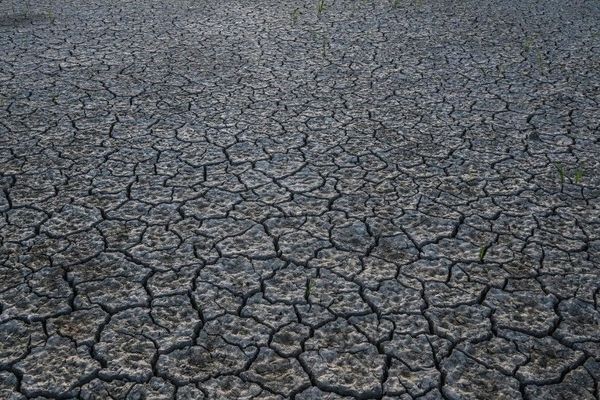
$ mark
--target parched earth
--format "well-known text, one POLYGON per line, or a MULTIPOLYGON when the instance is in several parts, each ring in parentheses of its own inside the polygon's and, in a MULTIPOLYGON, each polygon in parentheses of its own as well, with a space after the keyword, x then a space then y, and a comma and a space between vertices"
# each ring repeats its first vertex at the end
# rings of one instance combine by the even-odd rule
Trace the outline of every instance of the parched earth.
POLYGON ((0 11, 0 399, 21 399, 491 399, 600 399, 600 1, 292 0, 108 0, 33 2, 2 0, 0 11))

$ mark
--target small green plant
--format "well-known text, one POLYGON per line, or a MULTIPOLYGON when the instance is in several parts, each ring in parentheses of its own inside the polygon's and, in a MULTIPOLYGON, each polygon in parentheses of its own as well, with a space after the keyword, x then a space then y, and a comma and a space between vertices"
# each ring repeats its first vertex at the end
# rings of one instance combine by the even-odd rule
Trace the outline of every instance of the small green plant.
POLYGON ((318 0, 317 5, 317 11, 318 15, 321 15, 322 13, 326 8, 327 7, 326 2, 325 0, 318 0))
POLYGON ((584 173, 582 168, 577 168, 575 172, 574 180, 576 184, 577 184, 581 183, 583 179, 584 173))
POLYGON ((307 299, 312 295, 313 287, 313 278, 309 278, 307 284, 306 291, 305 295, 307 299))
POLYGON ((480 247, 479 254, 479 262, 482 263, 484 262, 485 257, 487 253, 488 247, 484 245, 480 247))
POLYGON ((294 24, 296 24, 299 18, 302 13, 299 8, 295 8, 291 13, 291 17, 293 25, 294 24))
POLYGON ((322 57, 326 57, 327 56, 327 52, 330 46, 330 44, 328 38, 324 37, 323 39, 322 48, 322 57))
POLYGON ((561 163, 556 163, 555 166, 557 169, 559 176, 559 180, 562 185, 565 181, 565 172, 564 168, 561 163))
POLYGON ((392 8, 398 8, 400 5, 402 0, 392 0, 392 8))
POLYGON ((537 49, 536 54, 536 59, 538 67, 542 73, 544 70, 544 60, 542 52, 540 49, 537 49))
POLYGON ((535 36, 527 36, 523 42, 522 46, 524 51, 527 53, 530 51, 535 41, 535 36))

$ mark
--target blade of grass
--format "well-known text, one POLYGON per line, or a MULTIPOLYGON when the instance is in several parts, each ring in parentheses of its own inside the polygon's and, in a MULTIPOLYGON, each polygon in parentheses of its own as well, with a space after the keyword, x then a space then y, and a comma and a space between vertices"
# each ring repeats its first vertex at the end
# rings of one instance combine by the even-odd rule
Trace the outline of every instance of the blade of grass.
POLYGON ((580 168, 579 168, 575 171, 575 175, 574 180, 576 184, 578 184, 582 182, 584 174, 583 170, 580 168))
POLYGON ((486 245, 482 246, 481 245, 479 252, 479 259, 480 263, 483 263, 488 250, 488 246, 484 246, 486 245))
POLYGON ((322 13, 326 8, 327 7, 326 2, 325 0, 318 0, 317 7, 317 11, 318 15, 321 15, 322 13))

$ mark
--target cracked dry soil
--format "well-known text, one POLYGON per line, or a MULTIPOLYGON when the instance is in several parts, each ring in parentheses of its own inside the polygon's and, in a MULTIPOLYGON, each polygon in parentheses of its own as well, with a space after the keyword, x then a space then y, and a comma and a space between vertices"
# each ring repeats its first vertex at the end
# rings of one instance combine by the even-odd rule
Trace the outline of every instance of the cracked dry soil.
POLYGON ((0 399, 23 399, 453 399, 599 400, 600 373, 600 103, 600 2, 593 0, 562 1, 326 0, 320 14, 315 1, 145 0, 39 1, 24 15, 21 2, 4 0, 0 20, 0 399))

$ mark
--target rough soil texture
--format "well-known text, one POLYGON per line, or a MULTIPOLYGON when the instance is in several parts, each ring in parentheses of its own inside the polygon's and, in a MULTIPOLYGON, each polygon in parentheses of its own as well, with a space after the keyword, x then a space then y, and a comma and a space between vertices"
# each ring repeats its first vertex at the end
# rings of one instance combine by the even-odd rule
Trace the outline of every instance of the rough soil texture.
POLYGON ((326 0, 319 14, 316 1, 110 0, 71 1, 33 2, 27 15, 23 1, 2 1, 0 17, 0 399, 21 399, 453 399, 600 399, 600 1, 536 1, 326 0))

